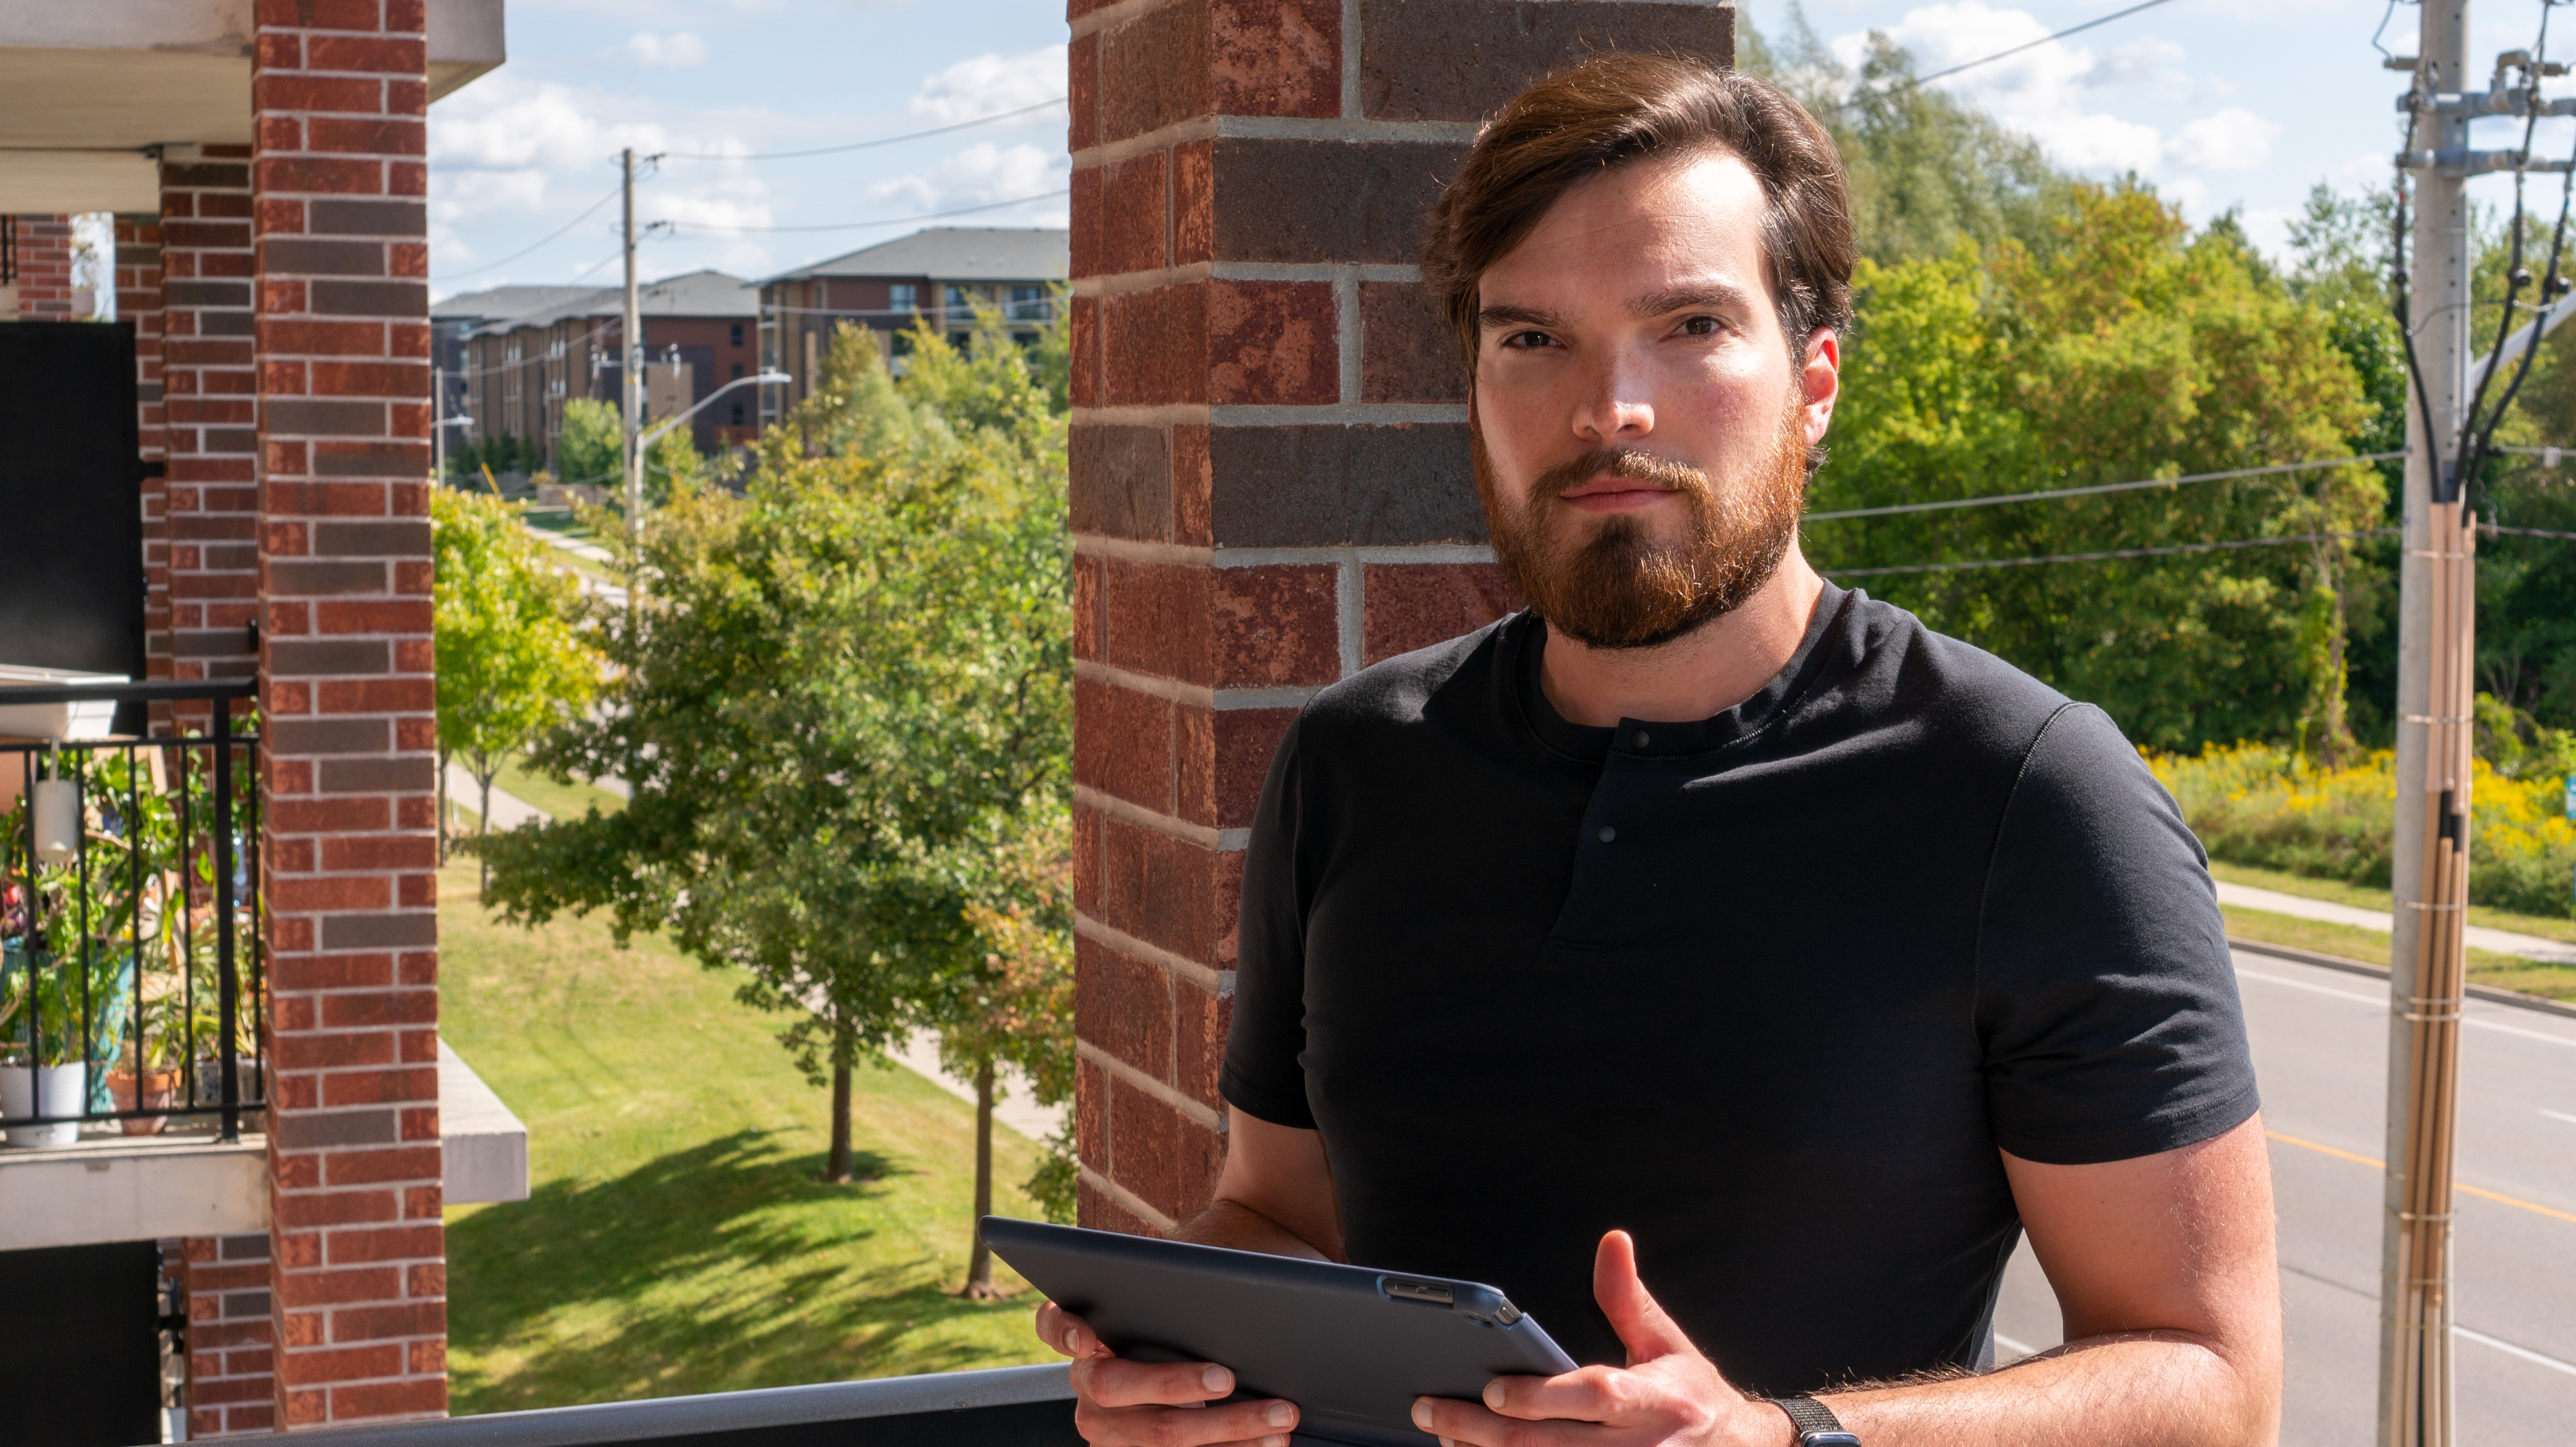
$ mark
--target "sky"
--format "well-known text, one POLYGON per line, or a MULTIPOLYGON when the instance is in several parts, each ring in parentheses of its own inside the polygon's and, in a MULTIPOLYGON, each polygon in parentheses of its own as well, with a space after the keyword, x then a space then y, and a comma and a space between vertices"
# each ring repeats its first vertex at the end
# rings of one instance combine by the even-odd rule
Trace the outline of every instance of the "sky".
MULTIPOLYGON (((508 63, 431 108, 432 293, 438 297, 505 283, 616 282, 618 150, 668 153, 638 184, 638 224, 659 223, 640 250, 647 279, 710 266, 755 279, 934 225, 1065 225, 1064 87, 1063 0, 509 0, 508 63), (1029 113, 945 134, 803 159, 753 160, 754 155, 882 140, 1031 107, 1029 113)), ((2393 103, 2405 77, 2382 69, 2370 38, 2386 15, 2388 50, 2411 56, 2418 10, 2383 0, 2173 0, 1940 83, 2036 139, 2059 164, 2098 178, 2138 173, 2199 223, 2235 209, 2258 244, 2277 254, 2310 187, 2385 184, 2398 138, 2393 103)), ((1836 55, 1856 59, 1874 28, 1907 47, 1923 73, 1977 58, 2125 8, 2123 0, 1803 0, 1806 24, 1836 55)), ((2477 56, 2532 44, 2541 0, 2490 0, 2475 9, 2477 56)), ((1739 0, 1743 17, 1775 41, 1795 23, 1792 0, 1739 0)), ((2576 144, 2576 121, 2544 122, 2535 148, 2561 156, 2576 144)), ((2514 122, 2486 120, 2475 144, 2507 145, 2514 122)), ((2473 184, 2485 200, 2508 202, 2510 182, 2494 176, 2473 184)), ((2576 57, 2576 15, 2558 52, 2576 57)))

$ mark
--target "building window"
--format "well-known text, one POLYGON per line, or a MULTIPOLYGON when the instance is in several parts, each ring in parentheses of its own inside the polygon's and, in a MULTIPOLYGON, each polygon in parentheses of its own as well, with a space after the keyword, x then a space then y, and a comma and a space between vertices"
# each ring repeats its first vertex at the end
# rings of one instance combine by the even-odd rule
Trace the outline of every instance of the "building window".
POLYGON ((889 285, 889 311, 912 311, 918 308, 918 288, 912 283, 897 283, 889 285))
POLYGON ((1015 322, 1042 322, 1050 319, 1051 311, 1048 288, 1042 285, 1019 284, 1011 286, 1008 319, 1015 322))
POLYGON ((559 360, 566 356, 566 341, 559 336, 550 341, 547 354, 549 358, 559 360))
POLYGON ((737 322, 730 325, 730 345, 737 348, 744 346, 744 328, 742 323, 737 322))
POLYGON ((507 362, 513 364, 519 363, 522 359, 522 343, 514 337, 507 343, 506 354, 507 362))
MULTIPOLYGON (((742 379, 745 374, 744 365, 739 362, 731 363, 729 381, 742 379)), ((735 330, 739 333, 739 326, 735 330)))
POLYGON ((974 299, 972 295, 964 286, 949 283, 944 289, 946 309, 959 310, 970 308, 974 299))
POLYGON ((739 427, 745 424, 745 408, 741 402, 737 401, 730 404, 730 413, 731 425, 739 427))
POLYGON ((972 338, 970 333, 962 331, 954 331, 949 333, 947 339, 951 346, 962 352, 970 350, 972 338))

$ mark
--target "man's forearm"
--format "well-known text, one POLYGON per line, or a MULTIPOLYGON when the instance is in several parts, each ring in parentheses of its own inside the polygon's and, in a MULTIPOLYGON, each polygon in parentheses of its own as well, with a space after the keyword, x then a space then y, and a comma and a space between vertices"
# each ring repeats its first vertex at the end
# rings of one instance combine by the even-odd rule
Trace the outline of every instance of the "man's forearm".
POLYGON ((1322 1260, 1335 1259, 1323 1249, 1257 1211, 1221 1197, 1201 1212, 1176 1228, 1172 1238, 1187 1242, 1276 1255, 1322 1260))
POLYGON ((2134 1333, 2084 1339, 1989 1374, 1828 1394, 1819 1397, 1867 1447, 1912 1447, 1973 1442, 2000 1447, 2098 1447, 2107 1443, 2193 1444, 2197 1447, 2264 1447, 2278 1440, 2279 1366, 2234 1363, 2208 1341, 2185 1333, 2134 1333))

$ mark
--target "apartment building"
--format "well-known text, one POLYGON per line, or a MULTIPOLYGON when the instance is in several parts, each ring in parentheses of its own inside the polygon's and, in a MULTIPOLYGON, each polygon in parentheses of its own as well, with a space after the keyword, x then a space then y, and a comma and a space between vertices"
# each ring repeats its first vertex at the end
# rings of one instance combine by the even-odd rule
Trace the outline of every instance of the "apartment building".
POLYGON ((1053 316, 1053 290, 1069 274, 1069 232, 1061 229, 940 227, 922 231, 772 277, 758 284, 764 361, 797 379, 793 385, 763 389, 764 418, 808 395, 835 327, 844 323, 869 329, 889 363, 898 362, 907 344, 904 334, 923 318, 958 342, 965 340, 977 304, 998 308, 1026 342, 1053 316))

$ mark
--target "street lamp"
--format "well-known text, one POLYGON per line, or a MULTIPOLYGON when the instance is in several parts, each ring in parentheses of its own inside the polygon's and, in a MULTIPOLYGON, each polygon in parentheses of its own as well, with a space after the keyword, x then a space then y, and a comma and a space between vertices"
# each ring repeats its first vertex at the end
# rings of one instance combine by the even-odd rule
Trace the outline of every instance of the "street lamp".
POLYGON ((640 434, 637 440, 638 453, 648 448, 662 436, 733 389, 745 386, 791 383, 794 379, 788 374, 777 371, 765 371, 753 375, 734 379, 711 391, 708 396, 681 413, 640 434))

